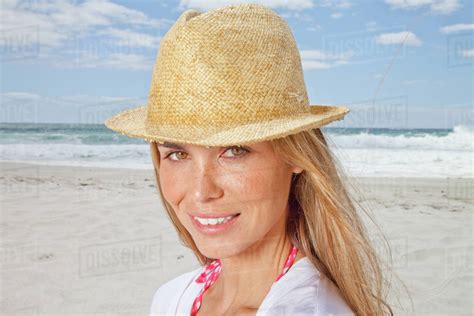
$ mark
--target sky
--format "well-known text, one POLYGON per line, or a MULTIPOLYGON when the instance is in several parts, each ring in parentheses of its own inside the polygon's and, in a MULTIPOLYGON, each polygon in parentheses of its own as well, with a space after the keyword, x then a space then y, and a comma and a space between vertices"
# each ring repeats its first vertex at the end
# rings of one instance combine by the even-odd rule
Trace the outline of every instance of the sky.
POLYGON ((472 92, 473 88, 474 30, 472 0, 291 0, 231 1, 188 0, 174 1, 120 1, 98 0, 78 1, 74 0, 26 1, 1 0, 0 25, 1 80, 0 85, 0 122, 31 122, 102 123, 105 118, 126 109, 146 104, 154 62, 163 36, 185 10, 194 9, 203 12, 227 5, 252 2, 268 6, 287 21, 297 42, 302 61, 306 86, 311 104, 344 105, 352 109, 346 119, 335 123, 334 127, 448 128, 459 125, 472 126, 474 121, 472 92))

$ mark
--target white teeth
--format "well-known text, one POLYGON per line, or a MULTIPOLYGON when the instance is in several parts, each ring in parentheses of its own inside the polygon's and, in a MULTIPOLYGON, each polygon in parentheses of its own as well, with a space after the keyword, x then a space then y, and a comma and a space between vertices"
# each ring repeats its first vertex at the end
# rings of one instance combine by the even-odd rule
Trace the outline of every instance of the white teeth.
POLYGON ((205 225, 215 225, 224 223, 228 221, 234 217, 235 216, 227 216, 229 217, 213 218, 205 218, 193 217, 202 224, 205 225))

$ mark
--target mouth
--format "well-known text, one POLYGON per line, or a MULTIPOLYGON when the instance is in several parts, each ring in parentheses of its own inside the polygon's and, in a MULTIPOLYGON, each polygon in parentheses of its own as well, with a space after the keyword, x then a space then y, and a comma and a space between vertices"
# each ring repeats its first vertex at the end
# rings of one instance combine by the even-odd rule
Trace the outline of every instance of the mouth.
POLYGON ((192 220, 193 224, 197 230, 204 234, 208 235, 212 235, 221 234, 229 230, 234 226, 242 214, 238 213, 233 215, 225 216, 202 217, 190 215, 192 220))

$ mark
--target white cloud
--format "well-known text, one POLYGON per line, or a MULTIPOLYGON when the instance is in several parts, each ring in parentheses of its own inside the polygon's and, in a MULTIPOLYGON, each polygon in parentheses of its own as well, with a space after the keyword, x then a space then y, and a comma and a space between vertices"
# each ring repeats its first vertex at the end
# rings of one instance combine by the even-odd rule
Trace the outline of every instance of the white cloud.
POLYGON ((302 58, 305 59, 312 59, 329 60, 348 59, 354 55, 350 52, 347 52, 343 54, 333 54, 321 51, 322 50, 301 50, 300 53, 302 58))
POLYGON ((301 11, 288 11, 286 12, 280 13, 279 15, 285 19, 295 19, 301 21, 312 23, 314 23, 314 19, 313 15, 305 13, 301 13, 301 11))
POLYGON ((148 17, 142 12, 119 5, 106 0, 89 0, 79 4, 74 1, 56 0, 57 1, 31 2, 27 2, 16 5, 10 2, 3 6, 0 15, 1 20, 0 29, 10 37, 14 37, 16 32, 22 32, 26 28, 32 28, 38 30, 38 38, 31 37, 31 40, 37 40, 41 46, 59 46, 72 35, 86 34, 96 28, 111 26, 115 24, 122 24, 126 26, 139 26, 154 27, 158 28, 166 25, 166 21, 153 19, 148 17))
POLYGON ((319 4, 319 6, 324 7, 338 9, 348 9, 352 7, 352 3, 346 0, 321 0, 319 4))
POLYGON ((337 19, 339 18, 342 17, 343 14, 339 12, 335 12, 337 13, 332 13, 330 16, 332 17, 330 18, 337 19))
POLYGON ((432 11, 437 12, 444 14, 448 14, 453 12, 458 9, 460 5, 457 0, 439 0, 437 1, 433 1, 431 8, 432 11))
POLYGON ((472 24, 458 24, 448 25, 441 28, 440 27, 440 32, 446 34, 456 33, 464 31, 470 31, 474 30, 474 24, 470 23, 472 24))
POLYGON ((0 99, 1 99, 5 98, 18 100, 23 101, 33 101, 39 98, 40 97, 39 95, 27 92, 6 92, 0 94, 0 99))
POLYGON ((130 53, 122 53, 112 53, 105 57, 94 54, 85 53, 79 54, 72 60, 67 60, 67 61, 55 59, 53 62, 58 68, 85 68, 108 69, 135 70, 148 70, 152 69, 154 60, 151 58, 146 57, 142 55, 130 53))
POLYGON ((457 10, 460 6, 459 1, 457 0, 385 0, 385 2, 393 8, 402 9, 415 9, 419 8, 428 7, 433 13, 449 14, 457 10))
POLYGON ((303 67, 305 70, 322 69, 328 69, 332 67, 333 66, 329 63, 324 62, 320 61, 312 60, 303 60, 302 63, 303 67))
POLYGON ((400 83, 402 83, 402 85, 408 86, 412 86, 423 83, 426 83, 426 80, 419 79, 415 79, 413 80, 404 80, 400 83))
POLYGON ((162 37, 157 37, 144 33, 137 32, 128 30, 113 28, 107 28, 99 33, 110 36, 119 39, 115 44, 122 46, 131 46, 146 47, 155 49, 159 46, 159 42, 162 37))
POLYGON ((148 70, 152 69, 153 64, 153 60, 148 59, 141 55, 131 54, 115 53, 110 56, 105 62, 102 59, 98 65, 99 67, 103 66, 116 69, 122 69, 143 70, 148 70))
POLYGON ((315 25, 309 26, 308 25, 307 30, 313 32, 317 31, 321 29, 321 25, 317 24, 313 24, 315 25))
POLYGON ((0 94, 0 122, 59 123, 83 123, 102 124, 106 119, 117 113, 134 105, 138 106, 146 104, 147 97, 100 96, 84 95, 76 95, 52 97, 24 92, 5 92, 0 94))
POLYGON ((413 33, 408 31, 403 31, 405 32, 389 33, 380 34, 380 35, 376 37, 376 42, 380 44, 387 45, 402 44, 412 46, 421 46, 422 43, 420 39, 413 33))
POLYGON ((230 5, 234 5, 246 3, 254 3, 259 4, 273 8, 283 8, 291 10, 302 10, 312 8, 314 5, 312 0, 290 0, 292 1, 284 0, 253 0, 249 1, 243 0, 180 0, 179 8, 184 9, 196 9, 205 11, 221 7, 230 5))
POLYGON ((377 23, 374 21, 369 21, 365 23, 366 27, 366 30, 369 31, 374 31, 376 29, 377 23))
MULTIPOLYGON (((70 57, 64 53, 70 50, 76 50, 75 54, 81 55, 80 49, 90 49, 91 45, 100 46, 107 42, 107 50, 101 51, 107 54, 103 58, 112 53, 123 53, 124 46, 145 48, 157 50, 159 43, 159 37, 150 34, 150 30, 155 34, 157 28, 162 28, 173 22, 166 19, 156 19, 149 17, 144 13, 112 2, 108 0, 88 0, 81 2, 72 0, 32 1, 19 2, 3 0, 0 12, 0 30, 2 34, 0 38, 0 45, 4 52, 10 53, 12 57, 7 56, 6 60, 15 60, 15 52, 29 50, 38 51, 35 61, 49 61, 52 56, 59 60, 52 60, 53 64, 61 65, 67 63, 64 59, 70 57), (119 52, 116 48, 111 49, 113 45, 119 46, 119 52), (89 44, 91 38, 96 41, 89 44)), ((111 56, 112 60, 121 55, 111 56)))
POLYGON ((326 52, 319 50, 301 50, 300 53, 302 60, 302 65, 305 70, 322 69, 327 69, 335 67, 341 65, 347 64, 350 59, 353 55, 353 52, 349 51, 342 54, 334 54, 326 52))
POLYGON ((474 57, 474 49, 468 49, 470 50, 465 50, 461 51, 461 55, 464 57, 474 57))

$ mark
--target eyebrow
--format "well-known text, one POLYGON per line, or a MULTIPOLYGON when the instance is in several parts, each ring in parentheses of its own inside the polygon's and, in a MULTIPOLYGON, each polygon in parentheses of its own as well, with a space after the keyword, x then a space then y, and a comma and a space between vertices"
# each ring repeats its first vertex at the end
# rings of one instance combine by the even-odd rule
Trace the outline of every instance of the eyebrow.
MULTIPOLYGON (((165 142, 163 144, 159 143, 157 143, 158 145, 158 147, 163 147, 175 149, 181 150, 185 150, 186 149, 182 146, 175 143, 165 142)), ((241 145, 237 145, 235 146, 242 147, 242 145, 241 145)))
POLYGON ((158 142, 158 147, 164 147, 183 150, 185 149, 183 147, 179 145, 174 143, 164 142, 163 144, 159 143, 158 142))

